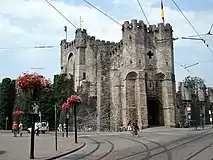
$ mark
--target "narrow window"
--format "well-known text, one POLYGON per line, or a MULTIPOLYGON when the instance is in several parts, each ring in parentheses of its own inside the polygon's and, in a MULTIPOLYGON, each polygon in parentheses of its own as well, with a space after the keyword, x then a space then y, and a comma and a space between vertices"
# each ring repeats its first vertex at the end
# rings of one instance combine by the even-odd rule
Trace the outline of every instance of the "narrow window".
POLYGON ((86 73, 83 73, 83 80, 87 79, 86 78, 86 73))

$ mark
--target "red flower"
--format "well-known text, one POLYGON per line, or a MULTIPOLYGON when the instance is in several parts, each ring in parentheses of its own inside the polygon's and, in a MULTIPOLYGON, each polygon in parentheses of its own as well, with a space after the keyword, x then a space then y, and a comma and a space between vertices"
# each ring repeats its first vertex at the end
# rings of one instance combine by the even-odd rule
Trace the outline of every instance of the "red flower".
POLYGON ((62 104, 61 108, 64 110, 68 110, 70 108, 70 104, 69 103, 66 103, 62 104))
POLYGON ((24 112, 20 110, 15 110, 17 111, 13 111, 13 115, 16 116, 21 116, 25 113, 24 112))
POLYGON ((36 73, 30 74, 26 73, 24 73, 18 77, 16 81, 16 83, 20 88, 25 89, 40 88, 45 87, 49 85, 49 81, 43 76, 36 73))
POLYGON ((67 99, 67 103, 71 104, 76 103, 77 104, 81 104, 82 102, 81 98, 79 97, 81 96, 72 95, 74 96, 72 96, 67 99))

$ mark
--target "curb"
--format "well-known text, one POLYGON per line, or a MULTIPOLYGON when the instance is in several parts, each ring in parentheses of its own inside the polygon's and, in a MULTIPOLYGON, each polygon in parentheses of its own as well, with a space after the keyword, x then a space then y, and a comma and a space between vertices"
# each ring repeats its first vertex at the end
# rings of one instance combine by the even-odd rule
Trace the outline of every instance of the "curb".
POLYGON ((65 152, 61 154, 59 154, 55 156, 44 159, 45 160, 54 160, 62 157, 68 155, 77 151, 83 148, 84 146, 85 148, 86 142, 85 142, 77 148, 67 152, 65 152))

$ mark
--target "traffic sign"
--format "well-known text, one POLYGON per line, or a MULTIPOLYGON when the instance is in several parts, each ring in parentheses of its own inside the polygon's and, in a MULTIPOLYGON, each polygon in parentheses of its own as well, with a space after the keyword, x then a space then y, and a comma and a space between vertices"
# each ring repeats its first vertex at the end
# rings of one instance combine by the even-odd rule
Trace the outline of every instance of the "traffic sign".
POLYGON ((187 107, 186 110, 187 112, 191 112, 191 107, 187 107))

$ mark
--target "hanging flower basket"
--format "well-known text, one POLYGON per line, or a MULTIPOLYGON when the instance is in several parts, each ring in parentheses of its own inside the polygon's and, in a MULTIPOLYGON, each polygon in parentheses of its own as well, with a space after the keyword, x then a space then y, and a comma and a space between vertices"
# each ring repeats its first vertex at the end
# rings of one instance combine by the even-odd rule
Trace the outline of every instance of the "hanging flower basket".
POLYGON ((62 104, 61 108, 64 110, 69 110, 70 106, 70 104, 69 103, 66 103, 62 104))
POLYGON ((82 101, 80 97, 80 96, 73 95, 69 97, 65 103, 61 105, 61 108, 64 110, 68 111, 70 108, 72 104, 78 104, 78 105, 82 103, 82 101))
POLYGON ((71 104, 69 105, 74 104, 81 104, 82 102, 81 98, 79 97, 81 96, 73 95, 67 99, 67 103, 71 104))
POLYGON ((43 88, 47 87, 50 83, 49 82, 45 77, 39 74, 35 73, 30 74, 28 73, 24 73, 18 77, 16 81, 17 86, 21 88, 22 89, 28 89, 43 88))
POLYGON ((24 112, 20 110, 17 110, 13 111, 13 116, 19 117, 25 114, 24 113, 24 112))

